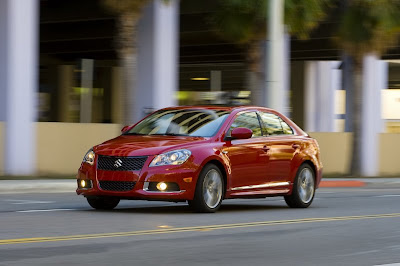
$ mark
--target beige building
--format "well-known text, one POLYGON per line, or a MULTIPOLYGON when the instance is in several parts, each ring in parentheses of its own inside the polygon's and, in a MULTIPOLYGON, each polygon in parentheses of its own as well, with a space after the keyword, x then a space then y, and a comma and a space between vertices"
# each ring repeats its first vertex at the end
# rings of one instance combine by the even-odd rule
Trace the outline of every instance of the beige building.
MULTIPOLYGON (((97 0, 78 1, 38 0, 0 0, 0 174, 11 175, 73 175, 78 167, 85 152, 93 145, 118 135, 122 126, 123 79, 114 44, 116 17, 103 8, 97 0)), ((252 89, 249 85, 245 49, 218 36, 207 21, 216 8, 213 0, 198 0, 173 1, 167 6, 160 0, 154 0, 144 11, 138 29, 138 68, 134 107, 130 110, 134 117, 132 123, 153 109, 178 104, 220 104, 241 105, 250 103, 252 89)), ((281 85, 288 90, 283 96, 279 109, 287 113, 294 121, 319 140, 326 174, 345 174, 349 165, 351 133, 346 133, 345 117, 351 115, 347 110, 350 101, 346 101, 349 91, 343 85, 343 67, 340 50, 332 45, 325 33, 328 23, 322 23, 315 37, 306 42, 287 37, 283 39, 284 78, 288 83, 281 85)), ((365 98, 364 123, 364 138, 365 154, 363 158, 364 174, 368 176, 389 175, 400 175, 400 166, 395 159, 400 141, 400 60, 396 52, 389 52, 381 61, 372 55, 365 58, 366 66, 364 83, 369 96, 365 98)))

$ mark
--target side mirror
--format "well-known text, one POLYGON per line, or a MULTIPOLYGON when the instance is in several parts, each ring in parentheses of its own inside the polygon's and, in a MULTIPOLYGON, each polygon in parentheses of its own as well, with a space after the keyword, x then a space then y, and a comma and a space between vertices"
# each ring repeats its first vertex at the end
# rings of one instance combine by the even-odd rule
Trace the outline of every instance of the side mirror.
POLYGON ((129 130, 131 126, 127 125, 125 126, 121 129, 121 132, 124 133, 129 130))
POLYGON ((231 133, 231 138, 234 139, 248 139, 252 137, 253 133, 251 129, 246 128, 242 127, 238 127, 238 128, 233 129, 231 133))

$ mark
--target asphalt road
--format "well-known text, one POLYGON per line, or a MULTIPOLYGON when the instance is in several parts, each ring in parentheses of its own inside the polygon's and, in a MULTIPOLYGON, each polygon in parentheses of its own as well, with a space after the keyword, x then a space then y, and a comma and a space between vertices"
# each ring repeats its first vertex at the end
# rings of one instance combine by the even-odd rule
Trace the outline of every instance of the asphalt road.
POLYGON ((202 265, 377 265, 395 265, 400 262, 400 189, 378 189, 355 188, 351 189, 320 189, 312 206, 307 209, 289 209, 281 198, 274 198, 251 200, 226 200, 220 211, 214 214, 193 214, 185 204, 138 201, 123 201, 115 211, 95 211, 88 206, 84 198, 71 193, 53 194, 0 194, 0 265, 202 265))

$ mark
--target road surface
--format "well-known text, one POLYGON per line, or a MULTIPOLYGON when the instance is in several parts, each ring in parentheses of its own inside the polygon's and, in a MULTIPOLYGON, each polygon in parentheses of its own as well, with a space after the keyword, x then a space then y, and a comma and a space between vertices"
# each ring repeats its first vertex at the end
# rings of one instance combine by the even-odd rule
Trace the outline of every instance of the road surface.
POLYGON ((388 188, 377 189, 363 188, 325 188, 317 191, 316 199, 309 209, 289 209, 282 198, 275 198, 244 200, 226 200, 217 214, 195 214, 183 203, 173 203, 138 201, 123 201, 114 211, 96 211, 91 209, 84 198, 71 193, 45 194, 0 194, 0 265, 202 265, 377 265, 400 265, 400 232, 400 190, 388 188))

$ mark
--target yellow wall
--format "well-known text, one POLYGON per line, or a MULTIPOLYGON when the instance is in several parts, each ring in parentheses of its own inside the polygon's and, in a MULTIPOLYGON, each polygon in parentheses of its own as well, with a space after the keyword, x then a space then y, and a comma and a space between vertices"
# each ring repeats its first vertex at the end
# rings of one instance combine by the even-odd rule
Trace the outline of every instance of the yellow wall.
MULTIPOLYGON (((121 126, 116 124, 90 124, 68 123, 46 123, 40 122, 37 127, 37 170, 39 175, 74 175, 79 167, 84 155, 88 149, 95 145, 119 135, 121 126)), ((321 157, 324 167, 324 174, 333 175, 337 174, 341 175, 346 174, 350 163, 352 133, 326 133, 316 132, 309 134, 318 140, 321 150, 321 157)), ((398 152, 400 149, 400 134, 393 134, 385 133, 380 135, 379 170, 381 176, 391 176, 395 175, 400 176, 400 166, 398 152)), ((5 128, 4 123, 0 123, 0 175, 3 174, 4 164, 3 160, 4 146, 4 135, 5 128)))
POLYGON ((351 133, 335 132, 317 132, 313 133, 309 133, 313 138, 317 139, 320 147, 321 153, 321 158, 323 165, 323 174, 338 174, 342 175, 347 173, 349 167, 351 147, 352 135, 351 133))
POLYGON ((399 154, 400 148, 400 134, 393 134, 385 133, 380 135, 380 164, 379 170, 381 175, 386 176, 400 176, 400 158, 399 154))
POLYGON ((75 174, 86 152, 93 146, 120 135, 121 126, 114 124, 90 124, 68 123, 38 123, 38 132, 37 136, 38 140, 37 155, 37 170, 40 175, 56 174, 60 175, 75 174))

